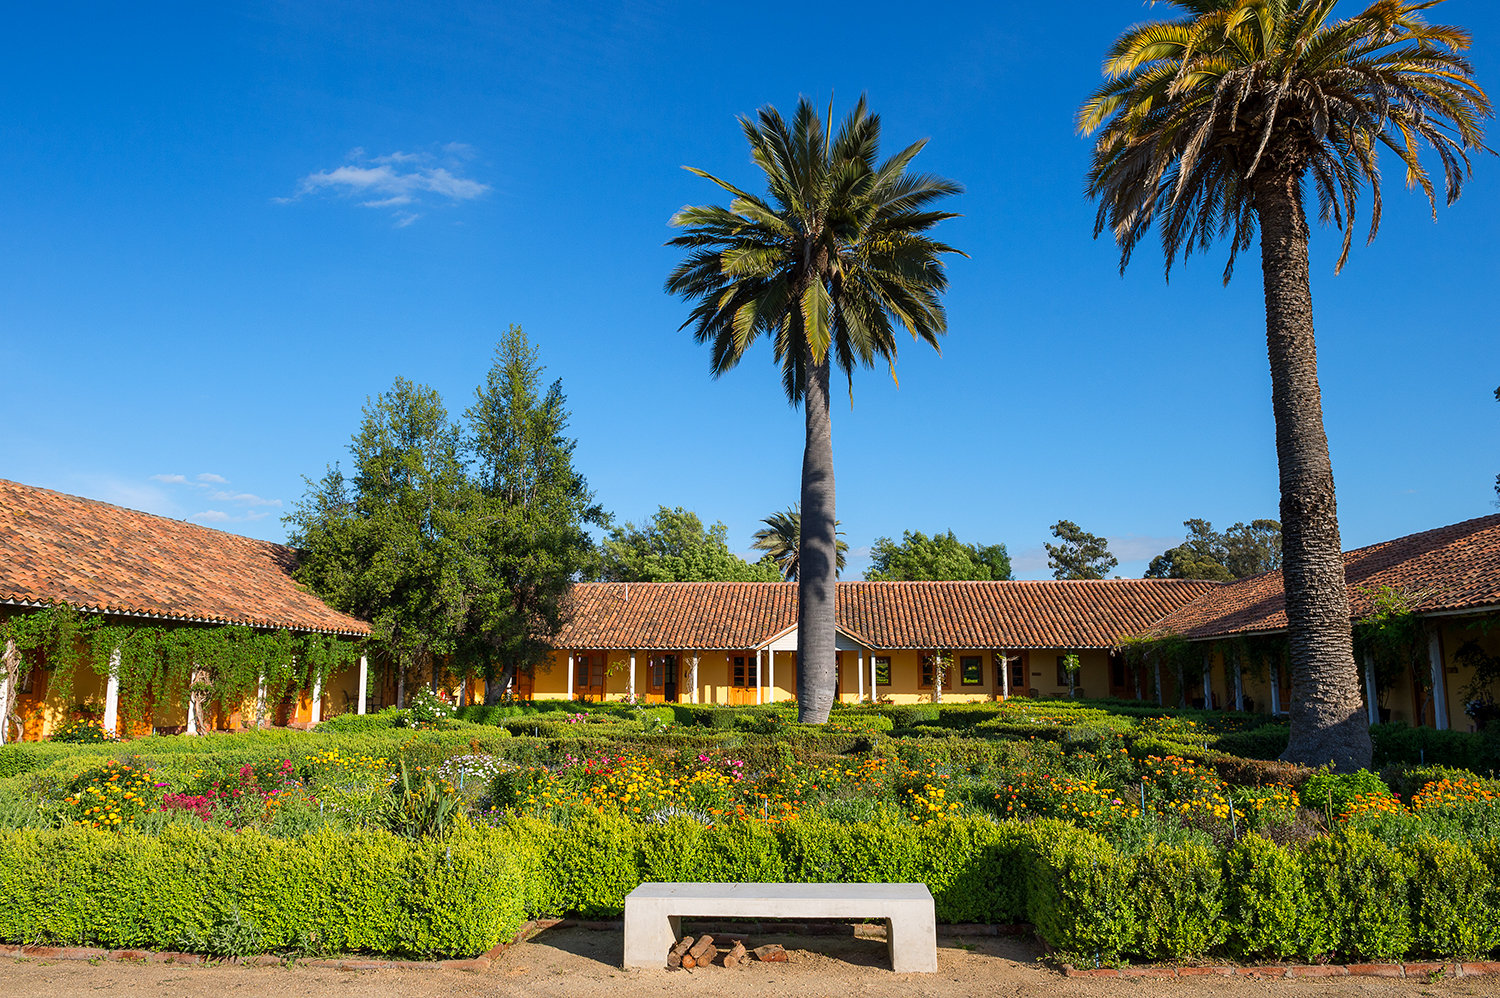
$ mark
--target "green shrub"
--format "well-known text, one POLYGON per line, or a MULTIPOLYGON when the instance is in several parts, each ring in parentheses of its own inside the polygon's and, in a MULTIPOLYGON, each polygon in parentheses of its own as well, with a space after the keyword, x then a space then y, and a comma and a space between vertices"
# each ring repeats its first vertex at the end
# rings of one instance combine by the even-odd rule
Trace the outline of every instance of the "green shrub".
POLYGON ((1287 748, 1289 737, 1289 726, 1281 724, 1265 724, 1248 730, 1221 734, 1215 743, 1215 748, 1221 752, 1246 759, 1277 760, 1287 748))
POLYGON ((1411 860, 1361 831, 1342 831, 1312 840, 1302 853, 1304 884, 1314 910, 1319 916, 1304 935, 1305 957, 1334 952, 1356 959, 1387 960, 1399 958, 1411 948, 1413 937, 1410 896, 1411 860))
POLYGON ((1026 888, 1029 919, 1042 939, 1056 949, 1098 963, 1115 962, 1131 949, 1136 940, 1138 912, 1132 886, 1133 863, 1120 855, 1101 838, 1061 821, 1043 820, 1031 824, 1026 888))
POLYGON ((1493 726, 1482 732, 1474 733, 1411 726, 1403 723, 1379 724, 1371 729, 1374 750, 1373 765, 1378 768, 1396 764, 1449 766, 1463 768, 1478 773, 1487 773, 1500 768, 1500 730, 1493 726))
POLYGON ((1412 881, 1412 910, 1417 947, 1428 955, 1472 959, 1486 955, 1500 945, 1500 888, 1492 871, 1468 845, 1423 837, 1411 851, 1414 867, 1412 881))
POLYGON ((410 725, 410 711, 388 708, 372 714, 345 713, 321 722, 316 729, 319 733, 359 733, 381 731, 410 725))
POLYGON ((881 708, 881 712, 891 720, 894 728, 912 728, 920 724, 938 722, 940 714, 939 706, 933 704, 913 704, 909 705, 898 705, 881 708))
POLYGON ((378 832, 341 833, 326 829, 296 840, 279 840, 253 832, 234 834, 199 825, 171 823, 157 835, 97 832, 78 828, 0 832, 0 940, 169 949, 196 944, 227 950, 253 945, 268 952, 330 951, 387 953, 421 957, 474 955, 513 935, 526 917, 527 877, 534 871, 505 837, 462 830, 446 839, 412 843, 378 832))
POLYGON ((1337 773, 1319 769, 1302 784, 1299 793, 1303 806, 1321 812, 1328 811, 1335 817, 1342 813, 1356 796, 1390 796, 1390 790, 1381 778, 1368 770, 1360 770, 1350 773, 1337 773))
POLYGON ((0 778, 5 778, 29 772, 39 768, 62 753, 40 743, 22 743, 0 746, 0 778))
POLYGON ((1304 943, 1304 934, 1315 914, 1312 910, 1299 859, 1287 849, 1259 835, 1249 835, 1228 850, 1225 859, 1225 919, 1231 930, 1227 941, 1230 951, 1237 957, 1250 961, 1266 959, 1280 962, 1309 949, 1304 943))
POLYGON ((1227 928, 1221 917, 1224 909, 1224 888, 1220 862, 1204 845, 1195 845, 1151 850, 1136 856, 1133 887, 1138 923, 1138 952, 1150 959, 1172 961, 1200 956, 1218 946, 1224 939, 1227 928))

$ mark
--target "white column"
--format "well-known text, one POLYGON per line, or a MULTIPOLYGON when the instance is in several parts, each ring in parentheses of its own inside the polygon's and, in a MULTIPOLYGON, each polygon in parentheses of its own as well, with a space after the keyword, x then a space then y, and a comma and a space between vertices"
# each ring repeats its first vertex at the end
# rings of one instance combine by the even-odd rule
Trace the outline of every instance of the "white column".
POLYGON ((692 689, 690 702, 696 704, 699 702, 699 676, 698 672, 699 662, 699 656, 695 654, 691 660, 691 676, 690 680, 692 689))
POLYGON ((255 712, 254 727, 258 729, 264 726, 266 707, 266 682, 264 674, 260 674, 258 680, 255 712))
POLYGON ((1002 699, 1008 699, 1010 695, 1010 675, 1009 664, 1010 658, 1002 652, 996 657, 1001 675, 1002 695, 1002 699))
POLYGON ((871 649, 869 660, 869 677, 870 699, 871 704, 878 703, 878 693, 876 657, 873 653, 875 649, 871 649))
POLYGON ((637 665, 635 652, 631 650, 629 658, 628 695, 630 700, 634 702, 636 691, 636 671, 637 665))
POLYGON ((1273 716, 1282 714, 1282 708, 1280 694, 1279 669, 1277 665, 1273 664, 1270 667, 1271 701, 1271 708, 1273 716))
POLYGON ((0 663, 0 745, 6 744, 9 735, 10 690, 10 665, 16 655, 16 647, 13 639, 6 639, 4 658, 0 663))
POLYGON ((1373 726, 1379 723, 1375 662, 1372 653, 1367 652, 1364 661, 1365 692, 1367 704, 1367 715, 1368 723, 1373 726))
POLYGON ((1428 649, 1430 662, 1435 725, 1438 730, 1447 730, 1449 726, 1449 718, 1445 674, 1440 634, 1434 629, 1429 636, 1428 649))
POLYGON ((864 690, 865 668, 865 649, 861 647, 858 651, 857 680, 857 702, 863 702, 865 699, 864 690))
POLYGON ((359 660, 359 671, 357 701, 357 714, 364 715, 367 711, 368 655, 362 654, 359 660))
POLYGON ((765 673, 761 656, 761 652, 758 648, 756 651, 756 666, 757 678, 756 693, 757 697, 756 701, 757 705, 764 703, 764 693, 765 673))
POLYGON ((1153 660, 1153 669, 1156 699, 1159 706, 1164 705, 1164 701, 1161 677, 1161 664, 1158 656, 1152 656, 1153 660))
POLYGON ((102 726, 107 735, 113 736, 117 733, 119 692, 119 676, 121 665, 121 650, 117 647, 112 649, 109 658, 109 672, 107 680, 105 704, 102 726))
POLYGON ((576 696, 575 675, 575 656, 573 652, 569 650, 567 658, 567 681, 566 699, 572 699, 576 696))
POLYGON ((315 675, 311 693, 310 710, 310 718, 309 727, 314 726, 321 722, 322 679, 320 675, 315 675))
POLYGON ((1241 661, 1237 651, 1231 656, 1226 654, 1226 668, 1231 672, 1235 711, 1244 712, 1244 701, 1241 661))
POLYGON ((197 719, 192 688, 196 671, 196 666, 191 666, 189 680, 185 704, 187 718, 186 725, 186 734, 195 737, 198 733, 197 719))
POLYGON ((1211 651, 1206 658, 1203 676, 1204 710, 1209 710, 1213 709, 1212 686, 1212 674, 1211 670, 1212 656, 1211 651))
POLYGON ((776 699, 775 679, 774 668, 774 649, 770 647, 767 648, 768 674, 767 688, 768 690, 768 702, 774 703, 776 699))
MULTIPOLYGON (((5 744, 10 734, 10 716, 13 698, 18 694, 18 689, 10 682, 13 674, 19 683, 20 670, 19 653, 14 638, 6 638, 3 655, 0 659, 0 744, 5 744)), ((24 726, 18 739, 24 741, 24 726)))

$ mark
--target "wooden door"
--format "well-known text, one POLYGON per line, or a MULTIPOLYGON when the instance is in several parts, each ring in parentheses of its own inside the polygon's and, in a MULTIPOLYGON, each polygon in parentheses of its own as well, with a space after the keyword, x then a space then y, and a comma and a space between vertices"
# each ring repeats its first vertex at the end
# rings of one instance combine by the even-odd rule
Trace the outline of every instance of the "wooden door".
POLYGON ((575 684, 574 697, 578 699, 603 701, 605 693, 605 656, 601 653, 576 655, 574 664, 575 684))
POLYGON ((733 705, 752 705, 758 703, 757 698, 759 681, 757 657, 752 655, 737 655, 731 657, 730 674, 729 703, 733 705))

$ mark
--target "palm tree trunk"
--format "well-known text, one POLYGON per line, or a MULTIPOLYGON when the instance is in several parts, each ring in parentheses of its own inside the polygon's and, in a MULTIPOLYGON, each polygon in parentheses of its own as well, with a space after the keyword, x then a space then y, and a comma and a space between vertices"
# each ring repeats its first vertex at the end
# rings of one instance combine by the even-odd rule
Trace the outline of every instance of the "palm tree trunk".
POLYGON ((835 651, 836 551, 835 498, 829 390, 830 382, 830 355, 816 362, 808 349, 804 359, 807 375, 804 405, 806 433, 801 488, 801 524, 798 561, 798 641, 797 688, 800 722, 820 724, 828 720, 837 679, 835 651))
POLYGON ((1292 731, 1284 760, 1310 765, 1333 763, 1341 771, 1369 766, 1373 753, 1352 652, 1350 618, 1332 472, 1321 406, 1307 252, 1309 230, 1302 201, 1299 171, 1269 170, 1255 178, 1255 207, 1260 221, 1264 290, 1281 496, 1280 507, 1283 535, 1283 572, 1294 697, 1289 707, 1292 731))

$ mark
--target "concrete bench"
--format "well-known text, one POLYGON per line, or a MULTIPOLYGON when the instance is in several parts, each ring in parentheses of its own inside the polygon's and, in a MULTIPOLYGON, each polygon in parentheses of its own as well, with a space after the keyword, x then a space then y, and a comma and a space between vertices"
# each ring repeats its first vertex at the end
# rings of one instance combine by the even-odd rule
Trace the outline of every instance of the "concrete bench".
POLYGON ((624 912, 624 967, 665 968, 669 950, 680 937, 682 917, 884 919, 893 971, 900 973, 937 971, 934 901, 925 884, 847 883, 790 884, 776 883, 644 883, 626 896, 624 912))

